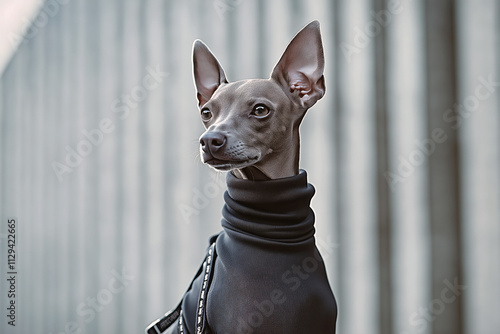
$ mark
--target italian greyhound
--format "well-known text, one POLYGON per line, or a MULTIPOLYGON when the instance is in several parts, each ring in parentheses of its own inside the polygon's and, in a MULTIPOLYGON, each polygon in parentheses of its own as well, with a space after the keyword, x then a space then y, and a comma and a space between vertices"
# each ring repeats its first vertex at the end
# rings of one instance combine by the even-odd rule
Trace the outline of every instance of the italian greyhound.
POLYGON ((293 38, 268 79, 250 79, 229 83, 222 67, 207 46, 198 39, 193 44, 193 71, 200 116, 206 130, 200 137, 201 161, 219 171, 227 171, 228 189, 224 195, 225 205, 222 212, 222 232, 211 238, 209 250, 204 262, 177 308, 149 326, 146 333, 208 333, 231 334, 251 333, 280 334, 300 333, 331 334, 336 332, 337 305, 329 285, 323 260, 315 245, 314 214, 309 206, 315 188, 307 182, 306 172, 299 169, 299 126, 305 114, 325 93, 324 72, 324 58, 319 23, 315 21, 307 25, 293 38))

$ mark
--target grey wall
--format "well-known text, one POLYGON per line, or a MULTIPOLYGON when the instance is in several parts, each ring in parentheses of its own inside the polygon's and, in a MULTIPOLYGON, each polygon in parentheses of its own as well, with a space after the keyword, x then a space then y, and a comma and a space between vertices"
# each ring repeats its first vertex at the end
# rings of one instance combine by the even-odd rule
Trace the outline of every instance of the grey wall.
POLYGON ((199 163, 197 139, 202 132, 191 75, 191 46, 194 38, 202 38, 218 56, 230 80, 267 76, 294 33, 314 18, 321 21, 326 57, 326 96, 307 114, 302 127, 302 166, 317 189, 312 205, 317 217, 317 240, 327 264, 330 281, 339 305, 339 334, 436 333, 494 334, 500 327, 497 304, 500 299, 500 66, 500 0, 385 1, 381 0, 297 1, 293 0, 137 1, 52 0, 43 8, 0 81, 0 256, 1 260, 0 329, 1 333, 140 333, 145 326, 177 303, 203 257, 208 237, 218 231, 225 178, 199 163), (7 219, 16 219, 16 327, 7 325, 7 219), (90 143, 84 132, 107 131, 90 143), (71 156, 74 149, 84 157, 71 156))

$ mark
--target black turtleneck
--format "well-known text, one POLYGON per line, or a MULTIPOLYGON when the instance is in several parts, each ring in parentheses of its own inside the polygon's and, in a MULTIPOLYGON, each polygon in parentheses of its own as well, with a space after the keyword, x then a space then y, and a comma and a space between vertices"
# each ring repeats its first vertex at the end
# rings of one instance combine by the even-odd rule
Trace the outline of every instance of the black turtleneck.
POLYGON ((307 245, 311 246, 314 241, 314 214, 309 205, 315 191, 313 186, 307 183, 307 175, 304 170, 298 175, 293 177, 263 181, 251 181, 236 178, 232 173, 228 173, 226 179, 228 188, 224 195, 225 204, 222 213, 222 226, 231 239, 264 247, 269 251, 278 250, 283 247, 303 247, 307 245))
MULTIPOLYGON (((213 275, 208 292, 206 312, 208 325, 213 333, 225 334, 258 333, 272 334, 309 333, 330 334, 335 333, 337 312, 336 303, 328 282, 323 261, 315 245, 314 234, 314 214, 309 204, 316 190, 308 183, 306 171, 301 170, 297 176, 273 180, 257 181, 238 179, 231 173, 227 174, 227 190, 224 195, 225 204, 222 213, 222 230, 216 241, 217 256, 213 269, 213 275)), ((201 275, 195 281, 192 288, 184 297, 182 305, 185 325, 189 333, 195 333, 195 316, 202 279, 201 275)))

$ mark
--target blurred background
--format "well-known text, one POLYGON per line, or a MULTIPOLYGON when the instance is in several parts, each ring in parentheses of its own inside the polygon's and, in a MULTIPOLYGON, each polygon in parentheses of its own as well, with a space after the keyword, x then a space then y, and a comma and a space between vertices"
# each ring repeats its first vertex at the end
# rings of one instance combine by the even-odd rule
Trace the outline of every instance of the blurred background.
POLYGON ((198 138, 202 132, 192 80, 191 47, 195 38, 204 40, 220 60, 230 81, 251 78, 266 78, 295 33, 313 19, 320 20, 326 59, 326 96, 308 112, 302 126, 302 165, 317 191, 312 203, 317 219, 316 236, 339 307, 338 334, 445 334, 498 334, 500 322, 500 0, 322 0, 310 1, 286 0, 146 0, 48 0, 4 1, 0 2, 0 153, 0 285, 1 333, 141 333, 147 324, 177 304, 204 256, 209 236, 219 231, 225 175, 214 172, 199 162, 198 138), (9 326, 8 237, 7 220, 16 220, 16 327, 9 326))

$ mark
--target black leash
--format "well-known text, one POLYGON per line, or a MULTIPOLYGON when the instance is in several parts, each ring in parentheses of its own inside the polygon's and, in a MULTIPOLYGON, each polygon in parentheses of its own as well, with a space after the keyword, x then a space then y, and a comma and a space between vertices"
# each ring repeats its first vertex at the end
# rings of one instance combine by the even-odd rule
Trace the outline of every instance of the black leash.
MULTIPOLYGON (((211 244, 208 249, 206 257, 189 286, 186 293, 192 288, 194 281, 198 278, 200 274, 204 273, 202 285, 198 302, 198 308, 196 314, 196 334, 203 334, 206 324, 206 316, 205 318, 207 294, 210 281, 213 274, 213 265, 216 256, 215 245, 216 235, 210 239, 211 244)), ((145 330, 145 334, 160 334, 164 332, 173 324, 178 321, 180 334, 185 334, 182 313, 182 305, 183 297, 176 308, 168 312, 162 317, 152 322, 145 330)))

